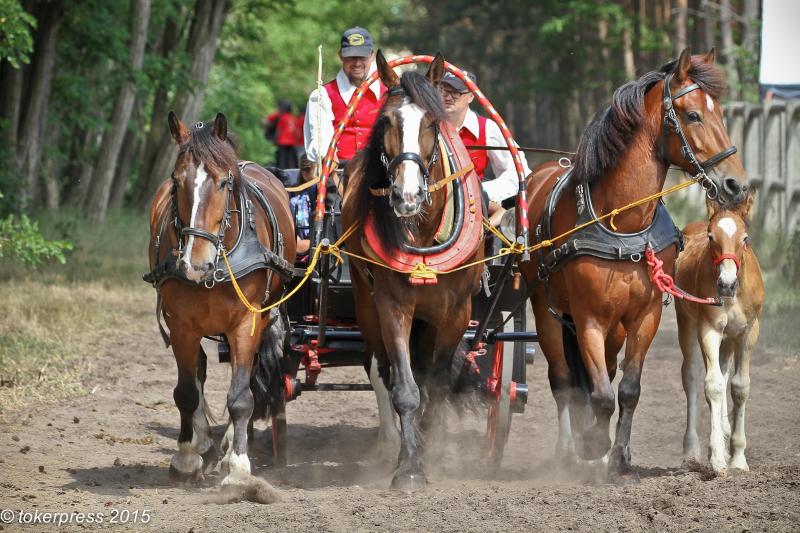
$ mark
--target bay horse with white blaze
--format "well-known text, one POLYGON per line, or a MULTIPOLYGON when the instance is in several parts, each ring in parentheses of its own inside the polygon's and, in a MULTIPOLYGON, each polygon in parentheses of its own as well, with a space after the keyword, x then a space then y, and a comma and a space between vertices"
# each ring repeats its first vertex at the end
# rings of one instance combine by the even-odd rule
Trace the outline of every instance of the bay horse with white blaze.
POLYGON ((685 464, 695 468, 700 460, 700 445, 697 433, 699 360, 701 353, 706 372, 704 382, 705 396, 711 411, 709 446, 711 467, 717 474, 726 475, 728 468, 749 470, 744 453, 746 445, 745 428, 745 408, 750 392, 750 378, 749 371, 751 356, 759 335, 761 310, 764 302, 764 285, 758 260, 750 244, 747 223, 753 199, 752 193, 748 201, 733 209, 719 209, 710 203, 710 220, 694 222, 684 229, 686 246, 677 263, 676 281, 683 289, 700 296, 719 296, 723 306, 705 306, 677 299, 676 306, 679 340, 684 359, 682 367, 683 386, 687 400, 687 419, 683 445, 685 464), (727 382, 730 377, 733 405, 733 432, 728 418, 727 401, 727 382), (730 455, 725 444, 730 443, 730 455))
POLYGON ((223 334, 230 346, 232 373, 227 399, 231 422, 226 437, 230 440, 224 461, 229 471, 222 485, 246 483, 251 471, 247 452, 248 428, 252 415, 265 416, 266 410, 280 402, 276 361, 280 358, 286 324, 274 316, 262 313, 256 321, 237 296, 221 257, 224 248, 243 294, 255 306, 267 304, 279 298, 295 257, 294 229, 287 194, 279 180, 257 165, 238 162, 234 145, 228 134, 226 117, 220 112, 212 123, 197 122, 190 130, 171 112, 168 119, 171 135, 179 150, 172 177, 160 186, 151 205, 150 218, 150 273, 145 278, 158 289, 159 306, 170 333, 165 338, 172 346, 178 369, 178 382, 174 390, 174 398, 181 420, 177 453, 171 459, 170 474, 182 480, 195 479, 211 469, 217 462, 217 454, 212 441, 203 394, 207 360, 200 344, 202 337, 223 334))
MULTIPOLYGON (((631 464, 630 437, 633 415, 640 396, 640 380, 645 356, 658 327, 662 312, 662 295, 649 278, 647 265, 641 260, 650 246, 670 274, 681 244, 679 233, 658 200, 652 200, 588 227, 543 249, 538 260, 520 265, 528 284, 534 287, 531 298, 541 347, 549 365, 548 375, 558 411, 559 431, 556 455, 568 459, 576 452, 582 459, 598 459, 608 454, 610 479, 625 482, 639 479, 631 464), (624 342, 626 347, 619 391, 620 414, 613 448, 609 434, 609 423, 615 408, 614 380, 618 353, 624 342)), ((610 107, 597 114, 582 135, 573 166, 567 173, 559 164, 549 163, 536 168, 528 182, 528 217, 535 225, 539 242, 554 238, 589 220, 661 191, 670 165, 675 165, 694 176, 719 203, 736 204, 745 197, 746 174, 725 129, 719 99, 725 88, 723 73, 714 64, 714 52, 693 57, 687 48, 677 60, 616 89, 610 107), (555 188, 562 195, 550 195, 555 188)))
MULTIPOLYGON (((445 175, 444 158, 458 157, 460 162, 469 161, 469 156, 447 120, 436 86, 444 73, 444 59, 438 53, 425 76, 412 71, 398 77, 379 50, 376 61, 380 78, 390 91, 373 128, 369 144, 348 165, 342 215, 345 229, 358 222, 358 228, 347 241, 347 250, 363 256, 369 255, 367 221, 373 220, 379 246, 394 258, 410 253, 422 258, 441 250, 451 238, 438 246, 435 241, 449 195, 442 183, 456 174, 445 175)), ((391 487, 403 490, 420 489, 426 482, 421 458, 422 446, 418 425, 418 416, 424 427, 435 427, 437 407, 449 391, 450 369, 454 354, 468 326, 471 314, 471 296, 479 286, 483 265, 473 265, 456 272, 438 276, 437 284, 410 284, 408 273, 398 272, 351 257, 351 267, 358 323, 365 342, 366 356, 375 358, 383 381, 391 392, 391 400, 401 422, 401 449, 391 487)), ((463 232, 467 232, 466 216, 480 228, 481 207, 476 176, 467 174, 453 189, 470 198, 471 210, 461 211, 463 232)), ((474 241, 459 250, 453 246, 447 248, 466 262, 483 259, 480 233, 475 233, 474 241)))

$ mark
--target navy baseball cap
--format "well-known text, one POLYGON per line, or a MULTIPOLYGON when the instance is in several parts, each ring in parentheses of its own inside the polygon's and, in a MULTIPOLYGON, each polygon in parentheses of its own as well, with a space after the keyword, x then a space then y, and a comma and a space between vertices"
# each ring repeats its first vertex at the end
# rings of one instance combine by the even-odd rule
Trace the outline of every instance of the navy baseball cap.
MULTIPOLYGON (((464 81, 449 71, 446 71, 442 78, 441 83, 444 83, 461 93, 470 92, 464 81)), ((467 71, 463 71, 466 75, 473 83, 477 83, 477 77, 472 73, 467 71)))
POLYGON ((342 35, 341 40, 341 47, 340 49, 342 57, 367 57, 372 53, 373 47, 373 43, 371 35, 366 29, 359 27, 355 27, 345 31, 342 35))

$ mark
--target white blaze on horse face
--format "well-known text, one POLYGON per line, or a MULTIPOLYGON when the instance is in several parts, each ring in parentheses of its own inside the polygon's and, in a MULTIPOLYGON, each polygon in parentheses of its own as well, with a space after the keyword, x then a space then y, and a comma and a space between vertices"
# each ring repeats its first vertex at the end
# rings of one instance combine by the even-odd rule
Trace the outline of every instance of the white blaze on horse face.
MULTIPOLYGON (((402 120, 402 139, 401 152, 417 153, 421 156, 421 152, 419 140, 421 125, 425 112, 422 108, 406 99, 398 111, 402 120)), ((421 169, 418 164, 412 161, 404 161, 400 163, 402 171, 402 190, 403 200, 408 204, 415 204, 420 191, 424 186, 421 169)))
POLYGON ((714 103, 712 98, 708 95, 706 95, 706 101, 709 112, 713 112, 714 108, 714 103))
POLYGON ((736 231, 737 227, 736 222, 732 218, 728 217, 723 217, 725 218, 720 219, 717 224, 719 228, 723 230, 729 237, 733 237, 736 231))
POLYGON ((718 281, 726 286, 731 286, 736 280, 738 274, 738 270, 735 262, 731 259, 724 259, 719 265, 718 281))
MULTIPOLYGON (((208 177, 208 175, 204 167, 204 163, 201 163, 196 172, 194 183, 193 198, 193 202, 191 210, 191 217, 189 226, 193 228, 195 227, 195 222, 200 203, 200 192, 203 184, 208 177)), ((196 237, 190 234, 183 257, 183 261, 188 265, 191 266, 192 260, 192 250, 195 238, 196 237)))

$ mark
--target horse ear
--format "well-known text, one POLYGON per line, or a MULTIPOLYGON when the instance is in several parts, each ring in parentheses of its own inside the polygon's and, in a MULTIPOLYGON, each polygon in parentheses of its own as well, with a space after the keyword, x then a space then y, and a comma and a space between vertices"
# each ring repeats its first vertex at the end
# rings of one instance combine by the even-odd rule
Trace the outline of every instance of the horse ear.
POLYGON ((705 63, 713 65, 715 62, 716 54, 715 49, 713 46, 709 51, 708 53, 703 56, 703 60, 705 63))
POLYGON ((189 131, 173 111, 170 111, 168 115, 168 122, 171 134, 176 144, 180 145, 186 142, 189 136, 189 131))
POLYGON ((714 218, 721 208, 718 202, 707 197, 706 198, 707 218, 710 222, 714 218))
POLYGON ((226 141, 227 137, 227 120, 225 116, 222 112, 218 112, 215 119, 214 126, 214 132, 217 137, 222 141, 226 141))
POLYGON ((376 63, 380 78, 383 83, 387 88, 391 88, 399 86, 399 77, 388 63, 380 49, 376 53, 376 63))
POLYGON ((675 76, 678 82, 682 82, 688 79, 689 75, 689 71, 691 66, 691 51, 689 47, 686 47, 681 53, 676 65, 675 70, 675 76))
POLYGON ((428 80, 436 86, 438 86, 443 76, 444 72, 444 56, 438 51, 433 61, 430 64, 426 76, 428 80))
POLYGON ((756 189, 752 187, 748 187, 747 195, 745 199, 741 204, 739 212, 742 219, 746 221, 750 221, 753 207, 755 203, 756 197, 756 189))

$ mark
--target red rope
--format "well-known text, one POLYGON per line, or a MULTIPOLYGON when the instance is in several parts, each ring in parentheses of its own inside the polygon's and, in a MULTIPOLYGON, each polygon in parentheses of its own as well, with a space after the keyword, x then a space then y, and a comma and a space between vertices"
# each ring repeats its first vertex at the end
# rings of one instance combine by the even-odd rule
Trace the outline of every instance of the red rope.
POLYGON ((700 304, 718 306, 722 304, 720 300, 716 298, 700 298, 690 295, 675 285, 674 279, 663 270, 663 261, 658 258, 652 248, 648 246, 645 250, 645 258, 647 263, 651 268, 650 279, 658 288, 661 292, 665 292, 677 298, 700 304))

